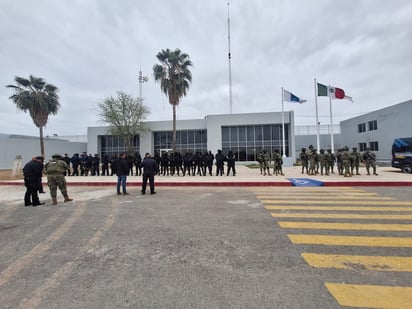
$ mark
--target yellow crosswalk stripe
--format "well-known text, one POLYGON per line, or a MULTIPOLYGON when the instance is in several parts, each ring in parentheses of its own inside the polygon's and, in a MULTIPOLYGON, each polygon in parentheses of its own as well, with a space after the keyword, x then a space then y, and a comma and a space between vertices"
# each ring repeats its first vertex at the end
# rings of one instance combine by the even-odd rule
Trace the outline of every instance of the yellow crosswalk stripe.
POLYGON ((405 247, 412 248, 412 237, 379 237, 357 236, 326 235, 302 234, 290 234, 286 236, 288 236, 292 243, 299 244, 315 244, 320 245, 343 246, 362 246, 385 247, 405 247))
MULTIPOLYGON (((341 196, 331 195, 301 195, 303 194, 295 195, 297 194, 291 195, 282 194, 280 195, 265 195, 257 196, 258 199, 263 200, 273 200, 275 201, 280 199, 284 200, 286 199, 290 200, 290 199, 298 201, 303 200, 322 200, 326 199, 331 200, 358 200, 363 197, 364 199, 364 194, 355 196, 353 195, 347 196, 339 195, 341 196)), ((377 201, 385 200, 392 201, 396 201, 396 199, 391 197, 374 196, 372 197, 367 197, 368 201, 376 200, 377 201)))
POLYGON ((325 268, 350 269, 364 270, 385 271, 412 272, 412 257, 384 256, 372 256, 350 255, 322 254, 310 253, 302 253, 303 257, 308 264, 314 267, 325 268))
POLYGON ((390 214, 392 215, 384 214, 348 214, 336 213, 332 214, 326 213, 282 213, 272 212, 271 215, 276 218, 322 218, 345 219, 367 219, 390 220, 412 220, 412 215, 403 214, 399 215, 390 214))
POLYGON ((342 200, 328 200, 324 201, 316 200, 309 200, 301 199, 303 200, 289 199, 285 200, 277 199, 269 199, 271 200, 265 199, 260 201, 264 204, 294 204, 298 203, 313 204, 348 204, 355 205, 353 204, 360 205, 397 205, 412 206, 412 202, 406 201, 382 201, 380 200, 372 201, 354 200, 356 201, 342 200))
POLYGON ((374 207, 361 206, 357 207, 349 206, 334 207, 334 206, 330 207, 324 206, 276 206, 270 205, 265 207, 266 209, 271 210, 314 210, 337 211, 378 211, 382 212, 383 211, 388 212, 386 211, 401 212, 412 212, 412 207, 386 207, 382 206, 374 207))
POLYGON ((366 285, 348 284, 326 283, 325 286, 338 302, 341 306, 356 307, 379 308, 396 308, 401 309, 412 308, 412 287, 386 286, 366 285))
POLYGON ((383 231, 412 231, 412 224, 375 224, 353 223, 337 223, 319 222, 285 221, 279 221, 278 223, 282 228, 305 229, 320 229, 343 230, 360 230, 383 231))

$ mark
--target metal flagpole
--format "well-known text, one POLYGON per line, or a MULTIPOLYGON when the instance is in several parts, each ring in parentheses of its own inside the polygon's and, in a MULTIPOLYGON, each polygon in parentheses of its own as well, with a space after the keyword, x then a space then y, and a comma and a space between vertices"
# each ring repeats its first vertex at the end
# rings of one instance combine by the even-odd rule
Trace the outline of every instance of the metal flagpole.
POLYGON ((230 4, 229 0, 227 4, 228 6, 228 56, 229 74, 229 94, 230 110, 230 114, 232 114, 232 83, 231 64, 231 52, 230 33, 230 19, 229 8, 230 4))
POLYGON ((283 87, 281 87, 282 106, 282 147, 283 153, 282 157, 285 157, 285 132, 284 115, 284 94, 283 87))
POLYGON ((317 86, 316 77, 314 80, 315 93, 315 97, 316 115, 316 120, 317 136, 316 134, 317 140, 317 149, 319 152, 320 146, 320 131, 319 133, 320 127, 319 129, 320 124, 318 114, 318 106, 317 97, 318 95, 317 90, 317 86))
MULTIPOLYGON (((334 152, 334 144, 333 127, 332 110, 332 100, 329 92, 328 90, 329 97, 330 113, 330 123, 331 145, 331 150, 333 154, 334 152)), ((330 84, 328 89, 329 91, 330 86, 330 84)))

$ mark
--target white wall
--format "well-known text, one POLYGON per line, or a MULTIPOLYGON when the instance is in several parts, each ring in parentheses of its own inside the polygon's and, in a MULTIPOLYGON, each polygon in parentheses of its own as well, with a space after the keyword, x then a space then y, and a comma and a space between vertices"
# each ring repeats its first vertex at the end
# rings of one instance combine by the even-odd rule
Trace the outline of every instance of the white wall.
MULTIPOLYGON (((32 159, 32 157, 41 155, 40 152, 40 142, 39 137, 18 135, 14 135, 0 134, 0 169, 12 169, 14 161, 17 155, 21 156, 23 165, 32 159)), ((66 140, 51 138, 44 138, 46 162, 50 159, 52 154, 58 153, 62 155, 67 152, 70 156, 74 153, 80 153, 86 151, 87 147, 87 143, 75 142, 70 142, 66 140)))

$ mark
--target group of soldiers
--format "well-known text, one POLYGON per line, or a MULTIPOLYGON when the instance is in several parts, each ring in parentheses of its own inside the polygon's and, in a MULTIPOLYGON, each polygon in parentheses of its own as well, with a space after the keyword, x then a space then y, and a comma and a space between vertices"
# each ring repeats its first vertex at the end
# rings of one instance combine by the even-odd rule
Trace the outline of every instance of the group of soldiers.
POLYGON ((272 154, 271 154, 265 149, 264 149, 260 151, 260 152, 257 156, 257 160, 259 164, 261 174, 265 176, 267 175, 271 176, 272 174, 270 173, 271 165, 272 160, 273 162, 273 175, 277 175, 276 176, 280 175, 284 176, 283 169, 282 170, 283 161, 282 157, 278 150, 276 148, 272 154))
MULTIPOLYGON (((194 153, 188 152, 183 156, 178 152, 169 153, 165 152, 161 155, 157 153, 153 157, 159 165, 159 175, 164 176, 173 176, 175 175, 190 176, 201 175, 199 176, 213 175, 213 165, 216 165, 215 176, 223 176, 225 173, 225 161, 226 163, 226 175, 229 176, 230 172, 234 177, 236 174, 235 166, 236 156, 231 150, 225 155, 219 149, 215 155, 210 151, 198 152, 194 153)), ((112 176, 117 174, 117 164, 119 159, 116 153, 110 157, 104 153, 101 158, 98 154, 93 155, 85 153, 80 154, 76 153, 70 158, 66 153, 62 159, 67 163, 68 167, 67 175, 72 176, 112 176)), ((125 156, 129 166, 129 175, 142 176, 142 170, 140 166, 142 162, 142 158, 139 152, 134 153, 136 154, 125 156)))
POLYGON ((376 171, 376 155, 368 147, 363 154, 358 151, 357 147, 353 147, 351 152, 348 146, 346 146, 337 150, 336 154, 332 153, 331 149, 326 150, 320 149, 319 153, 311 145, 307 148, 302 148, 299 157, 301 162, 302 174, 306 173, 309 175, 321 174, 326 176, 334 173, 334 167, 336 162, 338 174, 346 177, 350 177, 356 175, 360 175, 359 170, 360 165, 362 162, 365 164, 367 175, 371 175, 371 167, 374 175, 378 175, 376 171))

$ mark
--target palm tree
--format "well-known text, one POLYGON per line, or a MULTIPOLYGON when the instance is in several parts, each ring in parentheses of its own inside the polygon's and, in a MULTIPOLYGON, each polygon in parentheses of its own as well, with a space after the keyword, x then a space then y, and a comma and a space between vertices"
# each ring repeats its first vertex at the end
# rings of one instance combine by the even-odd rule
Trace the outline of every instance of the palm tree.
POLYGON ((47 123, 49 114, 56 115, 60 106, 57 93, 58 89, 57 87, 51 84, 47 84, 43 79, 30 75, 29 79, 16 76, 15 79, 16 85, 7 85, 6 87, 14 89, 15 93, 11 96, 9 98, 16 104, 17 108, 25 112, 28 111, 35 125, 39 128, 40 134, 40 145, 41 155, 45 157, 43 133, 43 128, 47 123))
POLYGON ((187 91, 192 80, 192 75, 189 69, 192 63, 188 54, 181 52, 179 48, 172 51, 167 49, 160 52, 156 55, 161 64, 154 65, 153 69, 155 81, 160 83, 161 91, 169 98, 169 102, 173 108, 173 142, 172 147, 174 153, 176 150, 176 107, 183 96, 186 96, 187 91))

